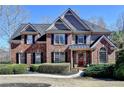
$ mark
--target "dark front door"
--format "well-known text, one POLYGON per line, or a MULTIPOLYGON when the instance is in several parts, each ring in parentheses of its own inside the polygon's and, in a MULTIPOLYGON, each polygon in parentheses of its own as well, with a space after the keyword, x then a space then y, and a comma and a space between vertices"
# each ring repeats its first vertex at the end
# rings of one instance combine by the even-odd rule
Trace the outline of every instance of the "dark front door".
POLYGON ((78 53, 78 66, 84 66, 86 62, 86 52, 82 52, 78 53))

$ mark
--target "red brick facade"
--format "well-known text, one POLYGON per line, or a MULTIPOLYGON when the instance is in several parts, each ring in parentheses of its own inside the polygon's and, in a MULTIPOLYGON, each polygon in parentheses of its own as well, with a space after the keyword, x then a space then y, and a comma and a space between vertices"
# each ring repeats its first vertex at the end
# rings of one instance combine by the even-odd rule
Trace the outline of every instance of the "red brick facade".
POLYGON ((46 55, 47 53, 46 57, 47 56, 46 60, 48 60, 46 61, 51 63, 51 58, 52 60, 51 56, 52 58, 51 53, 54 52, 67 52, 68 56, 67 60, 68 59, 67 61, 70 62, 70 58, 71 60, 70 55, 70 50, 68 48, 69 44, 70 46, 72 42, 72 34, 67 34, 68 36, 67 40, 68 38, 67 43, 66 45, 55 45, 51 44, 51 34, 47 34, 46 37, 46 55))
POLYGON ((111 50, 110 47, 111 47, 109 43, 104 39, 102 39, 96 46, 94 51, 93 49, 92 56, 92 64, 99 64, 100 63, 99 54, 101 48, 104 47, 106 48, 107 52, 107 63, 115 63, 115 50, 111 50))
POLYGON ((32 45, 27 44, 24 44, 24 39, 22 35, 22 39, 21 42, 17 44, 15 43, 11 43, 11 59, 13 63, 16 63, 17 62, 16 58, 16 54, 19 53, 26 53, 27 55, 27 64, 31 64, 32 62, 32 56, 31 58, 32 54, 33 53, 42 52, 43 54, 43 62, 46 62, 46 43, 42 42, 44 43, 40 42, 39 44, 39 42, 35 42, 35 44, 30 44, 32 45))
MULTIPOLYGON (((48 33, 46 35, 46 41, 42 42, 38 43, 40 42, 35 42, 35 44, 30 44, 32 45, 26 44, 24 44, 24 40, 23 36, 24 37, 23 35, 22 38, 21 42, 17 44, 15 43, 11 43, 11 55, 13 63, 16 63, 17 62, 16 57, 16 53, 26 53, 27 55, 27 59, 26 57, 27 63, 28 65, 29 63, 29 65, 33 63, 32 57, 32 53, 42 52, 43 54, 43 62, 46 62, 51 63, 52 61, 52 57, 51 53, 54 52, 67 52, 67 60, 65 61, 70 62, 71 62, 71 50, 69 49, 69 45, 73 44, 72 43, 72 34, 70 33, 67 34, 68 38, 67 36, 67 44, 63 45, 53 45, 51 42, 51 38, 52 34, 48 33)), ((107 63, 115 63, 115 50, 111 50, 111 46, 104 38, 99 41, 95 48, 96 49, 90 50, 79 50, 73 51, 73 58, 74 64, 77 64, 77 59, 76 57, 77 53, 82 51, 82 52, 86 51, 86 62, 87 64, 89 59, 90 61, 90 63, 93 64, 98 64, 100 63, 99 56, 99 52, 102 47, 105 47, 107 50, 107 63), (89 57, 88 55, 89 52, 89 57)))
POLYGON ((112 33, 108 30, 100 27, 94 24, 87 21, 83 20, 70 9, 69 9, 66 11, 60 16, 51 24, 29 24, 31 23, 26 24, 22 24, 19 28, 16 33, 14 33, 11 39, 11 58, 13 63, 18 63, 17 60, 17 58, 20 58, 19 63, 22 57, 23 61, 24 59, 22 54, 21 56, 21 53, 25 53, 26 55, 26 60, 29 65, 35 62, 37 58, 37 62, 34 63, 39 63, 39 58, 40 60, 39 53, 42 57, 41 58, 41 61, 49 63, 50 63, 54 62, 52 61, 56 59, 58 60, 55 62, 61 61, 70 62, 72 67, 75 64, 81 63, 81 65, 83 61, 85 61, 85 64, 99 64, 101 59, 103 58, 103 60, 105 56, 107 60, 105 60, 105 62, 110 63, 115 63, 115 52, 116 47, 108 38, 108 36, 112 33), (106 50, 107 51, 102 58, 101 57, 99 54, 100 50, 103 46, 106 50), (30 44, 26 44, 27 40, 29 39, 30 44), (55 35, 56 37, 57 38, 53 38, 54 34, 59 34, 60 35, 55 35), (59 45, 53 44, 53 41, 57 41, 54 43, 57 43, 59 45), (20 53, 20 56, 18 57, 18 53, 20 53), (82 62, 79 62, 79 60, 83 60, 82 62), (53 57, 53 52, 54 54, 55 57, 53 57), (96 44, 97 40, 99 42, 96 44), (28 39, 27 38, 26 34, 27 36, 28 34, 28 39), (64 58, 65 56, 65 60, 63 60, 64 58), (111 48, 114 47, 114 49, 111 48), (19 57, 22 56, 21 58, 19 57), (62 55, 62 60, 61 58, 62 55), (95 48, 94 46, 95 44, 95 48), (57 57, 56 55, 57 53, 57 57), (33 59, 32 57, 33 55, 33 59))

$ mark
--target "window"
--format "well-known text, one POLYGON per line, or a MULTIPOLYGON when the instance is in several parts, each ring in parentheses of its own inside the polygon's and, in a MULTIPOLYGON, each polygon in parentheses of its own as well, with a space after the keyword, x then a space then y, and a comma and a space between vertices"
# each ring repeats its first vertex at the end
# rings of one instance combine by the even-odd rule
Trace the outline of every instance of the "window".
POLYGON ((103 46, 100 50, 99 54, 100 58, 100 63, 106 63, 107 61, 107 52, 105 48, 103 46))
POLYGON ((78 35, 78 39, 77 37, 78 41, 77 39, 78 43, 79 44, 84 44, 84 35, 78 35))
POLYGON ((19 53, 18 60, 19 64, 25 64, 26 62, 26 54, 24 53, 19 53))
POLYGON ((27 35, 27 44, 33 44, 33 35, 27 35))
POLYGON ((65 53, 63 52, 54 52, 54 62, 65 62, 65 53))
POLYGON ((65 44, 65 34, 54 34, 54 44, 61 44, 59 45, 64 44, 65 44))
POLYGON ((40 64, 41 62, 41 53, 35 53, 35 64, 40 64))

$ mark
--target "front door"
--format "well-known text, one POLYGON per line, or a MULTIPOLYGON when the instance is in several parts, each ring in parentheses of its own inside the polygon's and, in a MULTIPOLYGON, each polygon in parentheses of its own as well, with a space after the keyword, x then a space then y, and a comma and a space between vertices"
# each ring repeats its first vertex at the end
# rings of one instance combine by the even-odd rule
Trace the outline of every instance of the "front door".
POLYGON ((79 52, 78 55, 78 66, 85 66, 86 60, 86 52, 79 52))

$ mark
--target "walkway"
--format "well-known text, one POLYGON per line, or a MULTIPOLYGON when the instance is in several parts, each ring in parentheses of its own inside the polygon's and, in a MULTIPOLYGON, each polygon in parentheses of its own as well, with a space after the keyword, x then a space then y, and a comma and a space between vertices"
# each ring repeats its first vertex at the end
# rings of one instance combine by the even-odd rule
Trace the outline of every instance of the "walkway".
POLYGON ((61 75, 47 74, 38 74, 40 73, 34 74, 24 74, 10 75, 0 75, 2 77, 7 77, 5 76, 14 77, 21 77, 19 76, 24 77, 22 76, 26 77, 25 76, 38 77, 42 77, 55 78, 74 78, 81 77, 83 75, 83 71, 80 70, 77 74, 69 75, 61 75))

